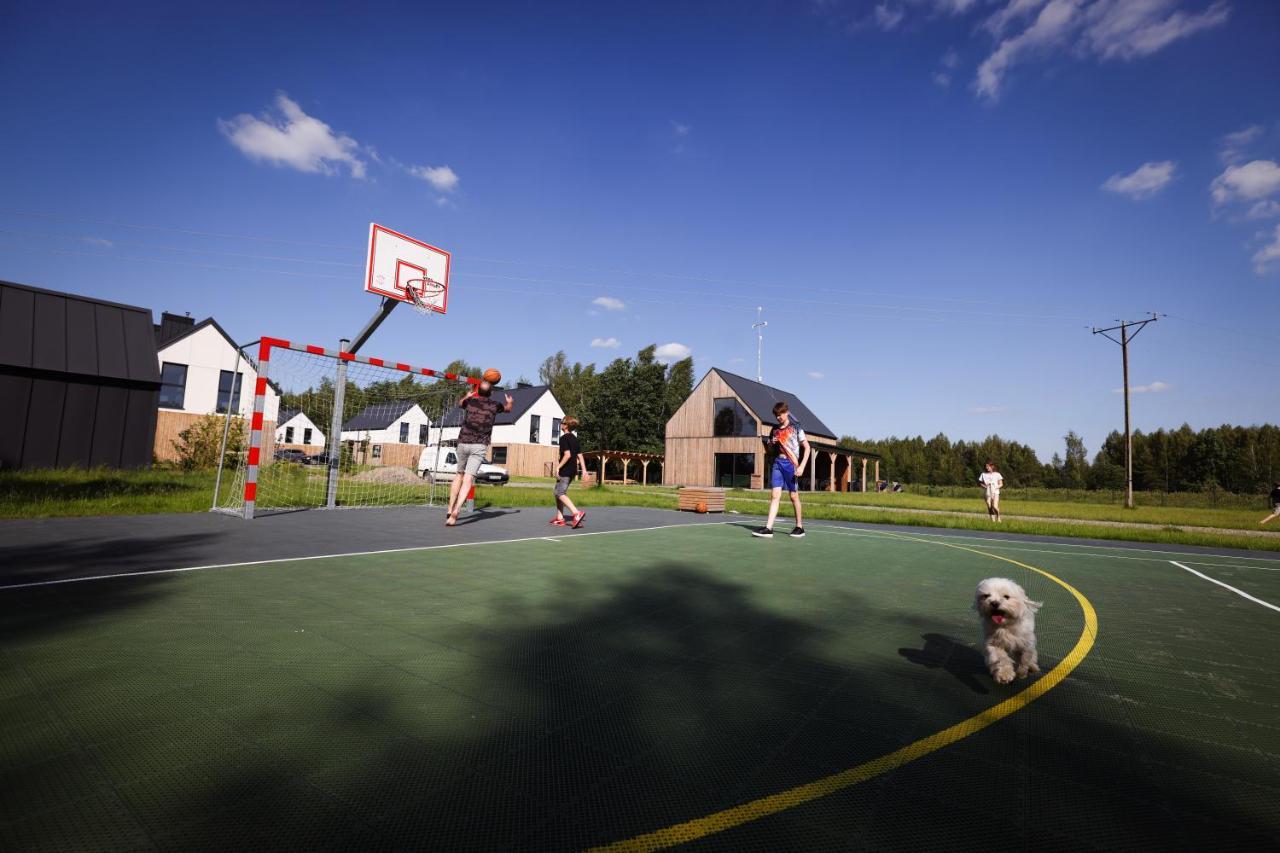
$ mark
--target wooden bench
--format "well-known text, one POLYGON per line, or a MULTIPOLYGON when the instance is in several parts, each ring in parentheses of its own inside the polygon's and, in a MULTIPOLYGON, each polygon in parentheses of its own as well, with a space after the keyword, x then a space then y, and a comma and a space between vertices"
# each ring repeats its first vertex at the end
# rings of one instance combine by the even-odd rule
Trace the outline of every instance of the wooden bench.
POLYGON ((695 511, 699 503, 704 503, 708 512, 718 512, 723 513, 725 509, 725 490, 720 488, 702 487, 681 487, 678 491, 678 509, 684 511, 695 511))

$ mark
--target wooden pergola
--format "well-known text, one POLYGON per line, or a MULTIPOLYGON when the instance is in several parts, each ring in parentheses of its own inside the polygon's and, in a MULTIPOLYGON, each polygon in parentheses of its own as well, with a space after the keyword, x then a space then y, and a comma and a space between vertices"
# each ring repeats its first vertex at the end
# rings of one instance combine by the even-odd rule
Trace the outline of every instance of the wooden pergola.
POLYGON ((610 450, 588 451, 582 454, 585 467, 590 470, 589 461, 594 458, 599 458, 598 483, 602 484, 606 482, 605 476, 606 466, 610 460, 619 460, 623 466, 623 476, 621 482, 625 484, 627 480, 627 473, 631 462, 638 462, 642 465, 641 483, 647 485, 647 469, 650 464, 656 462, 660 464, 664 462, 665 457, 660 454, 610 450))

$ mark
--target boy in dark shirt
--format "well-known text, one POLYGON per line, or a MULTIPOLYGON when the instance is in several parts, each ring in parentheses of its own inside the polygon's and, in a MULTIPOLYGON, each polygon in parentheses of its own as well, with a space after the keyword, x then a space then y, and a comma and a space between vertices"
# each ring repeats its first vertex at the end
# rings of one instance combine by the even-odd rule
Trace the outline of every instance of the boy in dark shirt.
POLYGON ((585 512, 579 511, 567 495, 567 490, 574 476, 584 474, 584 465, 581 455, 579 442, 574 432, 579 425, 579 421, 571 415, 567 415, 562 422, 562 432, 559 439, 560 456, 557 468, 557 480, 554 490, 556 506, 556 514, 550 523, 557 526, 565 526, 567 522, 574 528, 580 527, 585 516, 585 512))
POLYGON ((511 412, 514 403, 510 395, 505 395, 505 406, 491 399, 492 384, 483 380, 475 390, 469 391, 458 403, 464 410, 463 423, 459 432, 457 447, 457 472, 451 485, 446 526, 454 526, 460 509, 470 491, 480 466, 487 459, 494 421, 499 411, 511 412))
POLYGON ((1280 515, 1280 480, 1273 484, 1273 489, 1270 494, 1270 499, 1272 510, 1271 514, 1259 522, 1262 526, 1280 515))

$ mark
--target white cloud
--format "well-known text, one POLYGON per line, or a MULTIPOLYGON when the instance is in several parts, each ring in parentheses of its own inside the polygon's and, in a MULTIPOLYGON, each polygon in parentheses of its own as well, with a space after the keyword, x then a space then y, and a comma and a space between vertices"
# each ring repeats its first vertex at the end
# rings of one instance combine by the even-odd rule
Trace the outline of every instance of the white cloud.
POLYGON ((1050 51, 1064 44, 1078 25, 1079 0, 1050 0, 1030 26, 1018 35, 1003 40, 992 54, 983 61, 978 69, 975 88, 979 96, 994 101, 999 98, 1005 77, 1009 69, 1028 56, 1050 51))
POLYGON ((691 348, 683 344, 672 342, 657 346, 655 352, 655 357, 658 362, 666 364, 686 358, 692 353, 691 348))
POLYGON ((91 237, 82 238, 85 243, 96 247, 105 248, 110 248, 114 247, 113 241, 101 238, 91 237))
POLYGON ((1235 200, 1246 201, 1253 201, 1267 197, 1280 191, 1280 165, 1271 160, 1255 160, 1243 165, 1228 166, 1211 184, 1211 193, 1215 204, 1222 205, 1235 200))
POLYGON ((457 188, 459 181, 459 176, 447 165, 433 167, 425 166, 408 166, 408 173, 425 181, 439 192, 452 192, 457 188))
POLYGON ((620 342, 616 337, 602 338, 597 337, 591 341, 590 346, 594 348, 600 348, 615 349, 620 346, 620 342))
POLYGON ((895 28, 902 21, 906 11, 901 7, 892 7, 886 3, 880 3, 874 9, 874 18, 877 25, 883 30, 887 32, 895 28))
POLYGON ((1175 161, 1163 161, 1159 162, 1147 162, 1128 175, 1114 174, 1100 186, 1103 190, 1127 196, 1135 201, 1153 197, 1172 181, 1176 167, 1175 161))
POLYGON ((1272 265, 1280 263, 1280 225, 1277 225, 1270 243, 1264 245, 1252 258, 1255 270, 1260 276, 1272 270, 1272 265))
POLYGON ((1007 407, 1003 405, 993 405, 989 406, 981 406, 973 407, 968 411, 972 414, 976 414, 980 415, 985 414, 992 414, 1004 412, 1007 407))
POLYGON ((1263 200, 1255 203, 1244 216, 1249 220, 1255 220, 1275 217, 1280 215, 1280 201, 1272 200, 1263 200))
POLYGON ((690 125, 671 120, 672 131, 675 136, 682 137, 689 135, 692 129, 690 125))
POLYGON ((616 298, 605 296, 600 296, 593 300, 592 303, 609 311, 621 311, 626 307, 624 302, 616 298))
MULTIPOLYGON (((1174 387, 1170 384, 1160 381, 1155 381, 1148 385, 1132 386, 1130 388, 1131 393, 1158 393, 1170 390, 1174 387)), ((1122 394, 1123 388, 1113 389, 1113 393, 1122 394)))
POLYGON ((816 380, 820 380, 824 378, 825 374, 821 372, 815 371, 809 371, 807 375, 811 378, 816 380))
POLYGON ((1242 130, 1227 134, 1221 138, 1220 143, 1219 157, 1225 165, 1235 164, 1244 158, 1244 150, 1262 135, 1263 131, 1262 126, 1254 125, 1242 130))
POLYGON ((951 81, 951 76, 947 72, 939 71, 934 73, 933 73, 931 78, 935 84, 941 88, 949 88, 951 81))
POLYGON ((952 70, 958 68, 960 61, 960 57, 955 48, 950 48, 943 56, 940 63, 946 68, 952 70))
POLYGON ((979 96, 993 102, 999 99, 1007 76, 1014 67, 1033 58, 1042 58, 1061 52, 1081 58, 1095 58, 1099 61, 1120 60, 1129 61, 1148 56, 1179 40, 1224 24, 1230 15, 1230 6, 1223 0, 1217 0, 1198 13, 1181 10, 1182 0, 1050 0, 1010 0, 984 23, 985 28, 1002 40, 980 66, 974 87, 979 96), (1021 31, 1006 38, 1002 35, 1012 24, 1030 18, 1033 13, 1036 18, 1021 31))
POLYGON ((353 178, 364 178, 367 164, 356 155, 360 150, 360 144, 349 136, 336 132, 326 123, 308 115, 284 93, 280 91, 275 98, 276 114, 267 113, 260 117, 242 113, 231 120, 218 120, 218 128, 236 148, 251 159, 310 173, 335 174, 345 164, 353 178))

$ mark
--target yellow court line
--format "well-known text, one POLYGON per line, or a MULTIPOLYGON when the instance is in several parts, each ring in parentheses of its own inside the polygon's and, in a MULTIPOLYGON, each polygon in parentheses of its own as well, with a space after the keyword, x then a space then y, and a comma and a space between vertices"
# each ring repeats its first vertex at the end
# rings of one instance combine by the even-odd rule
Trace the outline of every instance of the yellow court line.
POLYGON ((1074 587, 1049 572, 1009 558, 965 546, 885 532, 887 536, 963 550, 1009 563, 1042 575, 1063 587, 1075 598, 1084 615, 1084 627, 1074 647, 1060 663, 1018 694, 968 719, 888 754, 824 778, 700 818, 593 849, 612 853, 659 850, 694 841, 815 800, 885 774, 963 739, 1018 711, 1062 682, 1086 658, 1097 637, 1097 614, 1089 600, 1074 587))

